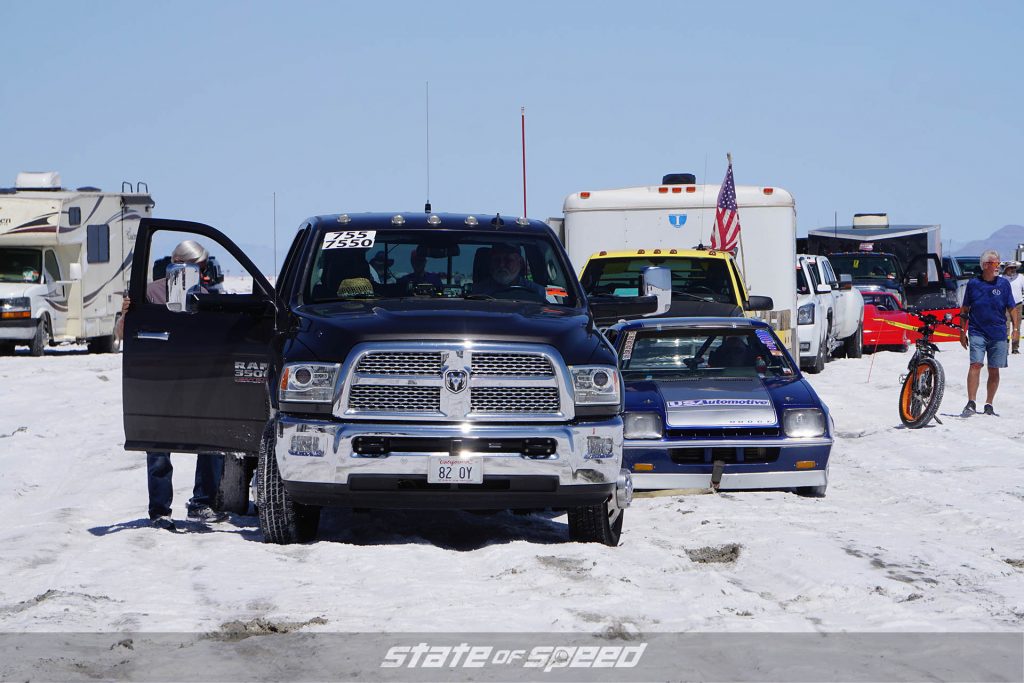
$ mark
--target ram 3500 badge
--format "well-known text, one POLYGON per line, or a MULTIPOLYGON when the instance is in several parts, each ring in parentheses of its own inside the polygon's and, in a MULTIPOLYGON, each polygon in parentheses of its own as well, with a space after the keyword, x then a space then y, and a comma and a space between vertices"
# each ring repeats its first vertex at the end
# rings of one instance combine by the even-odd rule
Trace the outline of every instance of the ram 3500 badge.
MULTIPOLYGON (((324 215, 304 221, 295 237, 274 288, 226 236, 203 224, 147 219, 141 223, 131 285, 132 307, 126 318, 124 370, 125 447, 136 450, 227 451, 244 455, 226 459, 224 506, 241 512, 248 508, 247 484, 254 469, 260 528, 269 542, 286 543, 314 538, 321 507, 484 509, 566 509, 570 539, 617 544, 632 490, 630 475, 622 467, 622 387, 615 352, 595 323, 603 311, 589 306, 564 252, 551 230, 541 222, 455 214, 407 215, 324 215), (161 231, 184 232, 229 252, 254 278, 251 294, 203 292, 195 266, 169 266, 166 305, 144 303, 151 236, 161 231)), ((654 267, 642 274, 643 290, 633 303, 633 316, 665 312, 670 299, 668 271, 654 267)), ((622 300, 614 304, 616 319, 624 314, 622 300)))

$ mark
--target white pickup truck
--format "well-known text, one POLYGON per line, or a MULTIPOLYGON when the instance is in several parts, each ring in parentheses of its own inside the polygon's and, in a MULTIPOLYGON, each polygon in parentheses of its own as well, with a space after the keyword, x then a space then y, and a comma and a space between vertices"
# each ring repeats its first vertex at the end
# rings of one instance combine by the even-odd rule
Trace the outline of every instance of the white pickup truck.
POLYGON ((812 373, 820 372, 830 356, 845 356, 858 359, 862 355, 864 302, 861 293, 852 286, 852 279, 848 274, 837 277, 826 257, 799 254, 796 259, 798 330, 801 368, 812 373))

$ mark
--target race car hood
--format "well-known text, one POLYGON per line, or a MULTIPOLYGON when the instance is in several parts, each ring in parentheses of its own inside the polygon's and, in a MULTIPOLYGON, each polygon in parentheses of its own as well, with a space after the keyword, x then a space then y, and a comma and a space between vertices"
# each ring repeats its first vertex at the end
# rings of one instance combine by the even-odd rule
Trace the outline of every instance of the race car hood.
POLYGON ((760 378, 703 378, 698 379, 645 382, 627 386, 627 410, 650 410, 656 400, 664 407, 666 427, 721 427, 745 425, 774 426, 778 424, 778 416, 770 393, 760 378))

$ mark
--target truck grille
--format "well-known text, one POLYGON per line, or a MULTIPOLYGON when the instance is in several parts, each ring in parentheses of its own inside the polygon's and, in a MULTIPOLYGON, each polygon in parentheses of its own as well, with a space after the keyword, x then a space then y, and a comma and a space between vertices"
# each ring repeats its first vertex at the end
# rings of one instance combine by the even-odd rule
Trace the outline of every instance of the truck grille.
POLYGON ((352 387, 349 397, 349 408, 359 411, 390 412, 437 412, 440 408, 440 386, 399 386, 374 384, 372 385, 356 385, 352 387))
POLYGON ((391 375, 410 375, 439 376, 442 368, 442 356, 440 352, 378 352, 364 355, 357 365, 356 372, 366 374, 391 375))
POLYGON ((512 353, 475 353, 473 357, 472 373, 477 376, 544 376, 549 377, 554 375, 554 370, 546 357, 534 354, 512 353))
POLYGON ((471 391, 471 410, 476 413, 546 413, 557 412, 560 406, 558 389, 545 387, 473 387, 471 391))
POLYGON ((470 344, 426 341, 422 342, 369 342, 355 350, 356 356, 345 377, 339 416, 362 419, 451 421, 473 419, 495 422, 522 420, 525 415, 534 419, 553 420, 571 419, 574 413, 570 390, 566 385, 568 373, 557 352, 541 344, 505 344, 486 342, 470 344))

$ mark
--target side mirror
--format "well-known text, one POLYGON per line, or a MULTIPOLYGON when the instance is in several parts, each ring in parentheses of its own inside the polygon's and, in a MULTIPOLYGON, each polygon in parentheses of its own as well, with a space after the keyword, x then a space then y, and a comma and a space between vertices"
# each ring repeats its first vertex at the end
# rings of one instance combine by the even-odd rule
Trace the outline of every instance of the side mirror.
POLYGON ((672 295, 671 284, 671 272, 668 268, 660 267, 648 267, 641 272, 641 287, 645 296, 654 296, 657 300, 657 311, 648 315, 659 316, 667 312, 671 306, 672 295))
POLYGON ((69 276, 71 280, 82 280, 82 267, 80 262, 76 262, 69 265, 69 276))
POLYGON ((848 290, 852 289, 853 285, 853 280, 852 275, 848 274, 840 274, 839 277, 840 290, 848 290))
MULTIPOLYGON (((744 309, 749 311, 774 310, 774 303, 772 297, 765 296, 751 295, 748 299, 744 309)), ((826 291, 830 291, 827 285, 819 285, 819 287, 825 287, 826 291)))
POLYGON ((821 283, 816 286, 816 292, 820 294, 827 294, 832 292, 832 289, 830 285, 821 283))
POLYGON ((195 264, 187 264, 173 263, 167 266, 166 275, 167 310, 178 313, 195 313, 195 301, 192 295, 197 294, 201 291, 200 286, 200 267, 195 264))

